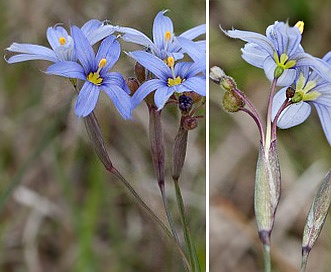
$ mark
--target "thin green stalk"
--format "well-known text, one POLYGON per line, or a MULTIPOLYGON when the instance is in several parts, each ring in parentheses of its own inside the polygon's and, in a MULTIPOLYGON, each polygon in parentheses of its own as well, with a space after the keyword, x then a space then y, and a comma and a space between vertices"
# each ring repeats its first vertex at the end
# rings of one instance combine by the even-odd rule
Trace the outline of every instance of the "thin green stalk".
POLYGON ((176 241, 180 247, 181 247, 177 233, 175 227, 174 221, 172 217, 171 211, 169 205, 167 197, 166 198, 165 188, 163 187, 164 188, 160 188, 160 190, 164 207, 166 214, 167 219, 173 236, 176 241))
POLYGON ((270 249, 270 245, 266 244, 263 244, 263 248, 264 262, 264 266, 265 272, 271 272, 271 262, 270 249))
POLYGON ((167 197, 166 198, 165 183, 165 155, 163 133, 162 122, 161 118, 163 112, 152 105, 148 105, 149 113, 149 136, 151 149, 151 153, 153 165, 156 177, 162 198, 163 204, 166 214, 167 220, 169 224, 173 237, 176 242, 178 247, 184 252, 180 243, 171 212, 167 197))
POLYGON ((135 201, 144 209, 145 209, 150 216, 164 231, 166 235, 170 238, 172 238, 172 235, 168 228, 165 225, 156 215, 148 206, 142 199, 139 195, 131 185, 120 173, 115 167, 108 171, 111 172, 118 180, 122 182, 122 183, 134 197, 135 201))
POLYGON ((305 251, 306 252, 303 252, 302 256, 302 260, 300 272, 305 272, 306 270, 307 263, 308 259, 309 252, 305 251))
MULTIPOLYGON (((169 224, 173 237, 177 245, 177 247, 181 248, 181 249, 184 254, 184 250, 180 242, 175 226, 173 218, 171 212, 168 199, 167 199, 164 186, 162 189, 160 186, 160 190, 162 198, 163 204, 166 214, 167 220, 169 224)), ((184 261, 186 271, 191 271, 191 269, 188 265, 187 257, 186 256, 186 261, 184 261)))
POLYGON ((178 179, 173 179, 174 181, 176 194, 176 198, 180 216, 181 218, 183 229, 184 236, 188 251, 191 265, 192 265, 193 271, 197 272, 201 272, 201 269, 199 261, 194 244, 191 237, 189 230, 188 225, 185 214, 185 208, 184 203, 179 184, 178 179))

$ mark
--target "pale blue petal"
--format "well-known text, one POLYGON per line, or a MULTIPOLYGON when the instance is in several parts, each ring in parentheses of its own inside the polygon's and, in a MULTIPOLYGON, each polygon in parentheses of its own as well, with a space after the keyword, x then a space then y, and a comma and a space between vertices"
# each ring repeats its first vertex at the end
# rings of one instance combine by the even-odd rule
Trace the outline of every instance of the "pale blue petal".
POLYGON ((158 110, 162 109, 167 101, 168 101, 170 97, 174 92, 174 88, 170 88, 166 86, 163 87, 158 89, 157 89, 154 96, 154 100, 156 107, 157 105, 158 110))
POLYGON ((198 40, 200 41, 195 41, 195 42, 201 49, 202 50, 206 51, 206 40, 198 40))
POLYGON ((53 50, 62 45, 60 43, 60 38, 65 38, 66 41, 68 41, 68 36, 69 36, 66 30, 61 26, 57 26, 53 27, 48 27, 48 28, 46 33, 47 39, 53 50))
POLYGON ((110 24, 106 24, 98 20, 94 19, 90 20, 86 23, 84 25, 81 29, 87 38, 91 46, 95 44, 106 37, 114 33, 118 28, 117 26, 114 26, 110 24))
POLYGON ((20 57, 20 55, 10 57, 7 61, 9 63, 14 63, 29 60, 37 60, 37 59, 50 61, 53 62, 57 62, 58 60, 56 55, 55 52, 48 48, 43 46, 31 44, 27 44, 13 43, 5 50, 12 52, 19 53, 23 53, 20 57))
MULTIPOLYGON (((277 82, 277 86, 290 86, 295 81, 297 74, 296 70, 294 69, 285 69, 283 73, 278 79, 277 82)), ((268 56, 265 61, 264 64, 264 70, 267 78, 271 81, 273 81, 274 77, 274 73, 276 66, 274 59, 269 56, 268 56)))
MULTIPOLYGON (((182 79, 187 77, 187 75, 190 71, 190 69, 193 64, 193 62, 179 62, 175 64, 174 71, 175 76, 180 76, 182 79)), ((172 74, 170 77, 172 78, 172 74)))
POLYGON ((271 41, 266 37, 265 36, 258 33, 248 31, 232 30, 226 31, 221 28, 224 33, 228 36, 232 38, 237 38, 249 43, 252 43, 258 45, 262 50, 266 51, 269 55, 273 56, 273 54, 275 50, 273 45, 271 41))
POLYGON ((103 70, 107 71, 112 68, 114 64, 118 61, 120 54, 121 50, 120 49, 120 45, 115 36, 111 35, 104 40, 102 42, 97 53, 96 57, 96 61, 99 63, 102 58, 105 58, 107 61, 105 66, 103 70))
POLYGON ((328 63, 331 64, 331 51, 329 51, 322 59, 328 63))
POLYGON ((35 55, 23 54, 19 54, 14 56, 13 56, 8 59, 9 60, 5 59, 9 64, 15 63, 32 60, 44 60, 53 62, 57 62, 57 59, 56 59, 41 55, 35 55))
POLYGON ((70 78, 75 78, 79 79, 86 80, 86 76, 84 72, 84 70, 82 66, 75 62, 65 61, 61 62, 58 62, 48 67, 46 71, 47 74, 51 74, 65 77, 70 78))
POLYGON ((298 53, 300 54, 296 54, 293 58, 297 61, 296 64, 297 67, 305 66, 309 66, 323 78, 329 82, 331 82, 331 65, 325 61, 321 59, 312 56, 306 53, 298 53))
POLYGON ((328 106, 323 105, 315 104, 316 109, 321 122, 322 127, 329 144, 331 145, 331 110, 330 105, 328 106))
POLYGON ((128 55, 133 58, 156 76, 161 79, 166 81, 169 77, 172 77, 171 71, 169 67, 159 58, 149 53, 142 51, 135 51, 128 53, 128 55))
POLYGON ((82 65, 86 74, 88 74, 92 71, 96 71, 97 67, 97 65, 93 49, 81 29, 76 26, 72 26, 72 36, 74 40, 76 53, 78 59, 82 65))
POLYGON ((189 78, 198 74, 201 73, 205 74, 206 68, 206 60, 204 56, 203 58, 201 58, 197 61, 192 63, 192 64, 189 69, 188 73, 183 77, 185 78, 189 78))
POLYGON ((204 77, 191 77, 183 82, 182 85, 183 86, 187 88, 187 90, 195 92, 202 96, 206 96, 206 81, 204 77))
POLYGON ((277 82, 277 86, 289 86, 293 84, 297 76, 297 70, 295 69, 287 69, 285 70, 284 70, 283 74, 278 78, 277 82))
POLYGON ((101 27, 102 27, 103 23, 100 21, 96 19, 92 19, 88 21, 80 28, 86 37, 90 36, 94 31, 101 27))
POLYGON ((120 73, 114 72, 109 72, 102 76, 103 78, 103 83, 109 85, 114 85, 118 86, 122 89, 128 94, 131 92, 126 83, 123 77, 120 73))
POLYGON ((124 41, 133 43, 141 45, 151 50, 155 55, 159 56, 161 53, 160 54, 160 49, 156 46, 150 38, 149 38, 143 33, 135 29, 127 27, 118 27, 118 32, 125 33, 121 37, 124 41))
POLYGON ((160 48, 164 48, 165 46, 165 34, 168 30, 171 34, 171 38, 172 37, 174 36, 173 31, 174 33, 173 24, 170 18, 164 15, 165 11, 160 11, 156 16, 153 23, 153 40, 157 47, 160 48))
POLYGON ((182 34, 178 36, 181 37, 191 40, 192 40, 201 35, 206 33, 206 24, 201 24, 186 31, 182 33, 182 34))
MULTIPOLYGON (((331 107, 331 95, 330 93, 326 94, 323 94, 323 93, 315 100, 310 101, 314 104, 319 104, 325 106, 331 107)), ((329 86, 329 90, 330 92, 330 88, 329 86)), ((319 92, 320 92, 319 88, 318 91, 319 92)))
POLYGON ((273 25, 268 27, 266 33, 267 37, 273 42, 274 46, 279 54, 280 55, 283 53, 287 53, 288 56, 292 56, 297 50, 301 41, 301 34, 298 28, 296 27, 290 27, 289 25, 282 22, 275 22, 275 24, 273 25))
POLYGON ((258 45, 250 43, 248 43, 241 49, 242 53, 242 58, 248 63, 254 66, 259 68, 263 68, 264 66, 264 62, 269 55, 266 51, 261 50, 261 46, 260 48, 258 45))
POLYGON ((158 79, 151 79, 151 80, 144 82, 138 89, 134 94, 132 97, 132 107, 133 109, 148 95, 152 92, 158 89, 166 86, 165 83, 158 79))
MULTIPOLYGON (((182 60, 180 59, 184 58, 184 54, 180 52, 177 52, 169 51, 167 52, 166 53, 167 57, 172 56, 176 62, 176 60, 182 60)), ((159 56, 156 54, 155 54, 155 55, 159 56)))
POLYGON ((132 114, 132 110, 131 97, 118 86, 114 85, 106 85, 102 87, 102 90, 107 94, 114 104, 118 111, 124 119, 130 119, 132 114))
POLYGON ((180 37, 178 37, 174 40, 176 40, 182 48, 182 50, 186 53, 195 61, 200 60, 200 58, 205 58, 206 54, 205 55, 205 51, 201 50, 200 46, 198 45, 194 42, 188 39, 180 37))
POLYGON ((55 49, 54 47, 54 52, 55 52, 59 61, 77 61, 76 53, 75 50, 74 46, 74 42, 71 36, 68 36, 64 45, 58 45, 55 49))
POLYGON ((94 109, 97 103, 100 91, 98 86, 88 81, 86 81, 83 86, 79 93, 76 104, 75 108, 75 112, 78 117, 85 117, 91 113, 94 109))
POLYGON ((125 41, 135 43, 143 46, 148 47, 152 45, 153 43, 151 39, 149 38, 143 33, 135 29, 127 27, 120 27, 119 26, 118 31, 125 34, 120 37, 125 41))
POLYGON ((286 129, 292 127, 293 127, 302 123, 307 119, 311 112, 311 106, 307 103, 303 102, 299 102, 291 105, 284 110, 281 114, 279 120, 278 118, 277 126, 282 129, 286 129))

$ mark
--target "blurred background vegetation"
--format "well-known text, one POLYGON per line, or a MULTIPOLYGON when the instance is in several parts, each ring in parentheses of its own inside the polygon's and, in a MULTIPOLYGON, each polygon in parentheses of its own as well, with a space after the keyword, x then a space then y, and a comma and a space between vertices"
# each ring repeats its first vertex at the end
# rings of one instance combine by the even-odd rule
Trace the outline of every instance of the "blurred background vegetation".
MULTIPOLYGON (((210 81, 210 253, 211 271, 223 272, 234 271, 263 271, 262 253, 258 238, 253 208, 254 180, 259 141, 259 135, 254 123, 243 113, 230 114, 223 111, 221 104, 223 91, 210 81)), ((239 88, 248 96, 262 114, 266 117, 266 106, 270 84, 264 75, 264 71, 248 64, 242 59, 240 49, 245 42, 228 38, 219 30, 219 23, 225 29, 235 28, 265 34, 265 29, 276 21, 288 21, 291 26, 301 19, 305 22, 302 44, 307 52, 321 58, 331 49, 331 27, 330 23, 331 5, 330 1, 291 0, 281 1, 257 0, 210 0, 210 67, 217 65, 224 69, 227 74, 235 78, 239 88)), ((282 193, 272 237, 272 251, 273 271, 299 271, 301 259, 301 239, 307 213, 318 186, 331 165, 331 149, 326 140, 315 110, 304 124, 287 130, 278 130, 278 145, 282 175, 282 193)), ((329 216, 319 239, 310 255, 307 271, 328 272, 331 266, 331 222, 329 216)))
MULTIPOLYGON (((36 61, 10 65, 1 60, 0 95, 0 261, 0 272, 27 271, 35 272, 46 271, 76 272, 103 271, 183 271, 182 262, 176 250, 161 231, 135 203, 125 189, 104 170, 90 144, 83 122, 74 115, 75 93, 67 79, 44 74, 47 62, 36 61)), ((0 46, 3 50, 13 42, 33 43, 48 46, 45 33, 48 26, 60 23, 82 26, 89 19, 109 19, 112 24, 134 27, 151 36, 153 19, 159 10, 170 9, 168 15, 173 20, 177 34, 205 22, 205 1, 173 0, 163 1, 145 0, 101 1, 77 0, 34 0, 30 1, 18 0, 8 1, 0 0, 0 46)), ((134 111, 134 121, 123 121, 107 97, 102 93, 96 111, 113 163, 133 185, 142 197, 161 218, 165 218, 158 188, 154 176, 149 152, 147 108, 143 104, 134 111)), ((188 152, 181 181, 181 185, 186 203, 189 224, 203 267, 205 266, 205 120, 201 119, 199 128, 190 132, 188 152)), ((178 112, 174 105, 164 110, 163 118, 168 159, 167 164, 167 191, 177 220, 174 202, 174 190, 170 177, 171 148, 178 126, 178 112)), ((120 71, 126 77, 133 76, 133 61, 122 54, 121 60, 112 71, 120 71)), ((139 48, 123 44, 124 51, 139 48)))

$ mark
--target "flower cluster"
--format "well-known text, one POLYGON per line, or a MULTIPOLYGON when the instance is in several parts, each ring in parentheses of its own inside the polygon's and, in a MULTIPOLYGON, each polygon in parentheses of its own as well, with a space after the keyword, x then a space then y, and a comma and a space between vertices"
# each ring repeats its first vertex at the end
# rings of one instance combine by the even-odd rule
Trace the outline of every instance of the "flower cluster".
MULTIPOLYGON (((321 59, 306 53, 301 45, 301 41, 304 25, 301 21, 292 27, 283 22, 276 22, 267 28, 266 36, 253 32, 236 30, 222 31, 231 38, 238 38, 246 42, 242 52, 243 59, 250 64, 263 69, 267 78, 272 82, 267 107, 267 115, 265 127, 257 110, 243 92, 239 90, 233 79, 225 74, 223 70, 218 67, 211 68, 210 78, 225 90, 223 102, 224 109, 230 112, 242 111, 248 113, 256 123, 261 137, 261 141, 256 170, 254 197, 254 208, 259 237, 263 246, 265 266, 265 271, 271 271, 270 253, 271 237, 277 208, 280 200, 281 188, 281 174, 277 148, 277 128, 286 129, 303 123, 311 113, 311 105, 315 106, 328 142, 331 146, 331 51, 321 59), (278 91, 277 86, 284 87, 278 91)), ((319 235, 330 207, 330 187, 331 181, 329 172, 316 195, 307 218, 306 225, 303 236, 302 249, 302 260, 301 271, 305 271, 308 255, 319 235)))
POLYGON ((331 51, 322 59, 317 58, 305 52, 301 44, 304 23, 300 21, 296 25, 292 27, 283 22, 276 22, 267 28, 266 32, 266 36, 254 32, 235 30, 224 31, 225 34, 232 38, 238 38, 247 42, 242 50, 242 56, 245 61, 254 66, 264 69, 267 78, 277 86, 283 86, 284 88, 277 92, 273 98, 272 113, 272 120, 277 122, 277 126, 283 129, 295 126, 304 122, 309 115, 311 110, 310 104, 313 104, 316 108, 327 139, 331 146, 331 130, 330 126, 331 122, 331 67, 331 51), (290 87, 294 90, 293 97, 286 96, 286 90, 290 87))
POLYGON ((148 95, 155 90, 154 99, 154 103, 158 109, 162 109, 171 96, 175 93, 194 92, 201 96, 206 96, 206 81, 205 77, 206 65, 205 61, 206 57, 205 41, 192 41, 197 37, 205 33, 206 29, 205 25, 200 25, 189 30, 176 37, 174 34, 174 29, 173 24, 170 18, 164 15, 166 11, 162 11, 156 15, 153 25, 153 41, 149 39, 146 35, 137 30, 133 30, 121 29, 126 32, 123 36, 124 41, 139 43, 145 47, 145 51, 134 51, 127 54, 133 58, 150 72, 154 75, 147 79, 134 94, 132 98, 133 109, 148 95), (185 53, 191 58, 191 61, 177 61, 183 58, 185 53))
POLYGON ((165 15, 165 11, 160 11, 155 18, 153 26, 153 42, 141 32, 133 28, 111 25, 106 21, 90 20, 80 28, 76 26, 71 26, 70 36, 65 28, 60 25, 48 28, 46 35, 51 48, 33 44, 12 43, 6 50, 15 54, 6 59, 9 64, 31 60, 46 60, 54 63, 47 68, 46 73, 69 78, 74 84, 78 79, 85 82, 79 92, 75 108, 75 112, 78 117, 87 117, 96 107, 100 91, 106 92, 123 118, 127 119, 131 118, 132 110, 150 93, 155 91, 155 103, 160 110, 172 94, 193 91, 205 97, 205 41, 192 41, 197 37, 205 33, 205 24, 193 28, 176 37, 171 19, 165 15), (149 78, 139 88, 132 97, 129 89, 122 75, 117 72, 110 72, 110 70, 119 59, 121 51, 119 40, 120 38, 125 41, 145 46, 147 51, 136 51, 127 54, 145 67, 154 75, 153 79, 149 78), (175 64, 176 60, 182 59, 185 53, 192 58, 192 62, 183 62, 175 64), (100 46, 95 54, 93 46, 101 41, 100 46), (112 34, 119 33, 117 37, 112 34))

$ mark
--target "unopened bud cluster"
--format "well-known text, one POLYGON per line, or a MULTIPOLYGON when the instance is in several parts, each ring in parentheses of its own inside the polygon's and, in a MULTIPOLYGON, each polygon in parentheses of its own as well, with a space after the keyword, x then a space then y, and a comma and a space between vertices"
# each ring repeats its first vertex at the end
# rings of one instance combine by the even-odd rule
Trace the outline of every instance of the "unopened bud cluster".
POLYGON ((210 77, 213 81, 222 87, 225 91, 222 104, 224 109, 229 112, 236 112, 240 110, 241 108, 245 106, 245 102, 242 98, 241 93, 237 88, 237 86, 235 80, 231 77, 226 75, 222 69, 216 66, 215 66, 211 68, 210 77))

